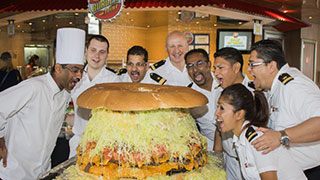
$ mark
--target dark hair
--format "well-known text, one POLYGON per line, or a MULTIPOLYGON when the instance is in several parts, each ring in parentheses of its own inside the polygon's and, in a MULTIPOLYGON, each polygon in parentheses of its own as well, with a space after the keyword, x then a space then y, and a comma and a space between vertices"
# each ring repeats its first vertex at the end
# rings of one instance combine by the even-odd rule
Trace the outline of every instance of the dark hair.
POLYGON ((130 48, 127 53, 127 61, 128 63, 128 59, 129 55, 142 55, 145 57, 143 58, 145 62, 148 62, 148 54, 147 50, 140 46, 134 46, 130 48))
POLYGON ((240 69, 241 73, 242 72, 243 66, 243 59, 242 55, 240 51, 234 48, 230 47, 224 47, 226 48, 222 48, 215 52, 217 53, 214 54, 214 58, 220 57, 223 58, 229 62, 230 62, 231 65, 236 64, 234 63, 239 62, 241 66, 240 69))
POLYGON ((104 36, 100 35, 95 35, 91 36, 88 40, 87 44, 87 48, 88 48, 90 44, 93 39, 97 40, 101 42, 106 42, 107 44, 107 51, 109 54, 109 45, 110 47, 109 42, 104 36))
POLYGON ((253 93, 248 90, 244 85, 240 84, 233 84, 222 91, 221 95, 228 103, 234 107, 234 111, 236 112, 240 110, 245 110, 245 119, 251 122, 248 125, 253 125, 259 127, 266 127, 269 117, 269 113, 268 104, 266 99, 262 91, 254 91, 253 93))
POLYGON ((185 54, 184 58, 186 63, 188 56, 189 56, 195 53, 201 53, 202 55, 206 60, 207 61, 209 61, 209 56, 207 52, 203 49, 193 49, 189 51, 185 54))
POLYGON ((272 40, 262 40, 260 41, 259 41, 254 44, 253 45, 250 51, 250 54, 252 51, 256 51, 257 52, 257 56, 259 59, 263 59, 265 63, 269 63, 272 61, 273 61, 277 62, 277 66, 278 70, 280 70, 282 66, 286 64, 285 56, 283 51, 282 46, 278 41, 272 40))
POLYGON ((2 53, 0 58, 4 61, 6 60, 10 60, 10 62, 12 58, 9 52, 4 52, 2 53))
POLYGON ((29 60, 29 63, 27 63, 31 65, 31 69, 32 67, 33 66, 37 65, 35 62, 36 58, 37 59, 39 60, 39 56, 35 54, 31 56, 29 60))

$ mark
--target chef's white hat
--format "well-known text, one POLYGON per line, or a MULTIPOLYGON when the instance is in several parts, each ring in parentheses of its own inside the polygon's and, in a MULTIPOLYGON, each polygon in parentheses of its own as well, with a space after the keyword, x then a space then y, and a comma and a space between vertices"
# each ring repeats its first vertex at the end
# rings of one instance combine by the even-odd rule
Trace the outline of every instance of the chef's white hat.
POLYGON ((84 63, 84 59, 85 39, 85 31, 81 29, 73 28, 62 28, 57 30, 56 49, 56 63, 63 64, 79 64, 83 65, 84 63))

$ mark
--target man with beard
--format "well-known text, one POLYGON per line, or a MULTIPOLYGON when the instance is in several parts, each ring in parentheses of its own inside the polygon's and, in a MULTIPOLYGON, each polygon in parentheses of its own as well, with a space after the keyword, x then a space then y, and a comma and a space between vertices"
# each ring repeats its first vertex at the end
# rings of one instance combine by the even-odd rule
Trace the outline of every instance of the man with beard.
POLYGON ((147 83, 152 83, 152 81, 150 78, 150 76, 146 76, 146 74, 149 68, 148 57, 148 52, 143 47, 139 46, 134 46, 128 50, 127 55, 126 70, 128 71, 124 74, 122 74, 120 78, 122 82, 147 83))
POLYGON ((30 180, 36 179, 41 175, 50 169, 50 156, 53 150, 65 116, 67 106, 70 100, 70 94, 66 91, 71 91, 76 84, 80 79, 82 75, 84 58, 85 32, 86 31, 74 28, 63 28, 57 30, 56 62, 51 73, 49 73, 28 79, 0 93, 0 157, 1 161, 0 170, 0 178, 5 179, 23 179, 30 180))
POLYGON ((256 87, 263 90, 267 93, 270 110, 270 116, 268 124, 269 129, 262 128, 258 129, 263 131, 264 135, 253 141, 252 143, 257 150, 261 150, 264 154, 268 153, 281 145, 286 146, 292 157, 305 172, 308 179, 319 179, 320 175, 320 133, 319 129, 320 125, 320 91, 318 86, 309 78, 297 69, 290 67, 286 61, 282 46, 279 42, 272 40, 262 40, 254 44, 250 52, 250 58, 248 66, 248 71, 254 78, 254 83, 256 87))
POLYGON ((158 84, 165 85, 183 86, 187 86, 191 81, 188 76, 188 73, 185 64, 184 56, 188 51, 188 44, 185 35, 181 32, 177 31, 173 31, 167 36, 166 43, 166 48, 168 55, 166 59, 158 62, 150 66, 152 70, 150 74, 151 79, 158 84))
POLYGON ((196 120, 197 125, 201 134, 206 136, 207 142, 207 151, 213 151, 214 140, 215 130, 216 130, 214 114, 216 109, 216 102, 221 90, 220 90, 219 85, 215 80, 214 75, 211 71, 211 63, 209 59, 208 55, 206 51, 202 49, 195 49, 188 52, 185 56, 185 61, 189 76, 193 81, 189 86, 190 87, 200 92, 205 95, 208 99, 208 104, 204 106, 191 109, 190 113, 196 120))
POLYGON ((106 69, 106 63, 109 52, 109 42, 104 36, 98 35, 94 35, 89 38, 85 51, 85 55, 87 60, 87 64, 84 71, 82 79, 80 81, 71 93, 72 98, 74 106, 74 125, 72 129, 74 136, 69 140, 70 151, 69 158, 70 158, 76 155, 76 148, 83 132, 84 132, 86 125, 89 119, 90 110, 82 108, 77 106, 77 99, 80 94, 87 89, 95 85, 95 84, 104 83, 119 82, 120 80, 118 76, 114 73, 106 69))
MULTIPOLYGON (((237 49, 230 47, 219 49, 214 55, 215 60, 214 63, 215 76, 217 80, 221 87, 221 90, 229 86, 237 83, 241 83, 251 91, 253 91, 253 83, 249 79, 246 74, 242 72, 243 66, 243 58, 241 53, 237 49)), ((220 133, 220 131, 216 131, 215 140, 215 144, 214 151, 219 152, 223 150, 224 162, 226 166, 227 180, 237 180, 242 179, 242 174, 241 176, 239 161, 233 145, 233 134, 231 131, 226 133, 220 133)))

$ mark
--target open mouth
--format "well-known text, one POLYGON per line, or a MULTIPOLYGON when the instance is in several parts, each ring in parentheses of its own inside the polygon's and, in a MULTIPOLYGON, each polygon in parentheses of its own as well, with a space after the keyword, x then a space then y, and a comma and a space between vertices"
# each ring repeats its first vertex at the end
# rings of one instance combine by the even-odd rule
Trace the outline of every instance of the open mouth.
POLYGON ((137 79, 139 78, 140 74, 140 73, 136 71, 132 71, 131 73, 131 77, 136 80, 137 79))
POLYGON ((216 118, 216 123, 215 123, 220 130, 222 129, 223 125, 224 125, 223 120, 217 119, 216 118))
POLYGON ((198 73, 194 75, 196 81, 199 82, 203 79, 203 74, 202 73, 198 73))

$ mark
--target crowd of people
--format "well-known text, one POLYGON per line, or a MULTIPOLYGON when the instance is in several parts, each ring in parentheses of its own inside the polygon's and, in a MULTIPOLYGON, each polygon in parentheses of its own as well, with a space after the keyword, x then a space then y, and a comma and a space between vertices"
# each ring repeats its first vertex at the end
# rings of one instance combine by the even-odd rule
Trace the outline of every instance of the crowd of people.
POLYGON ((320 175, 320 110, 320 91, 316 84, 295 68, 290 67, 286 62, 285 57, 281 44, 272 40, 263 40, 255 43, 251 48, 248 68, 248 72, 255 78, 252 82, 243 71, 243 58, 241 53, 236 49, 229 47, 223 48, 216 51, 213 65, 207 52, 202 49, 196 49, 190 50, 184 34, 178 31, 170 32, 167 37, 166 42, 167 58, 151 65, 148 61, 148 53, 146 49, 140 46, 134 46, 127 51, 126 68, 115 71, 106 67, 110 45, 108 40, 102 35, 94 35, 89 38, 85 47, 85 32, 75 28, 62 28, 57 31, 57 40, 56 63, 51 72, 43 75, 26 80, 0 93, 0 104, 0 156, 2 165, 0 167, 0 179, 35 179, 50 169, 50 156, 63 121, 66 107, 72 98, 74 105, 74 125, 72 130, 75 135, 69 140, 70 150, 69 158, 76 156, 76 148, 90 116, 90 110, 82 108, 77 106, 77 99, 82 92, 96 84, 114 82, 148 83, 162 85, 186 86, 202 93, 208 98, 208 104, 204 106, 190 109, 190 113, 194 118, 200 132, 207 140, 207 150, 223 154, 224 162, 228 180, 255 179, 318 179, 320 175))

